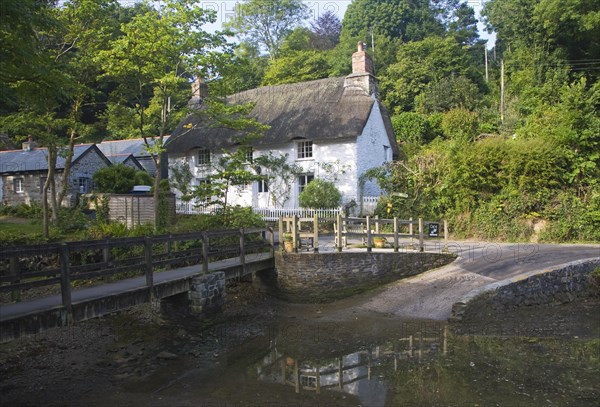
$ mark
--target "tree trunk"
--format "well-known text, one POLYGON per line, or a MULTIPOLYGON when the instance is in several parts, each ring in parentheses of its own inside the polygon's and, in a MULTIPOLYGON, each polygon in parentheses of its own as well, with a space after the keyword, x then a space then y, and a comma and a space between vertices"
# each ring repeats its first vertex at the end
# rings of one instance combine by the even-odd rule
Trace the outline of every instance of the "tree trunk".
POLYGON ((51 224, 56 225, 58 218, 57 211, 58 213, 56 190, 55 171, 57 159, 57 147, 54 145, 48 147, 48 173, 47 182, 49 182, 50 192, 50 203, 52 211, 51 216, 51 224))
MULTIPOLYGON (((53 187, 56 163, 56 158, 57 154, 56 150, 56 146, 52 145, 48 145, 48 171, 46 180, 43 187, 42 196, 43 229, 43 233, 45 238, 49 238, 49 228, 50 220, 48 200, 48 191, 53 187)), ((52 218, 54 223, 55 221, 56 211, 54 207, 55 199, 53 199, 53 214, 52 218)))
POLYGON ((74 146, 76 137, 76 133, 74 129, 71 129, 69 135, 68 154, 65 160, 64 169, 61 177, 62 183, 60 191, 57 198, 59 205, 63 205, 62 204, 68 192, 69 183, 69 179, 71 170, 72 161, 74 153, 74 146))

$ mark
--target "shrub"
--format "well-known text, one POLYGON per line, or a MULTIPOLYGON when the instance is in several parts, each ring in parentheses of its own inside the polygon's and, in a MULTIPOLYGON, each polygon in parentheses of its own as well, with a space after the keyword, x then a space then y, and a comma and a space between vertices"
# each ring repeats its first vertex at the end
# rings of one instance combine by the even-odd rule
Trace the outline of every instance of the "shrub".
POLYGON ((306 185, 299 197, 299 202, 301 207, 310 208, 335 208, 339 206, 341 202, 341 194, 335 185, 331 182, 320 179, 315 179, 306 185))
POLYGON ((120 194, 129 192, 136 183, 136 170, 123 164, 119 164, 103 168, 97 171, 93 176, 96 191, 99 192, 120 194))

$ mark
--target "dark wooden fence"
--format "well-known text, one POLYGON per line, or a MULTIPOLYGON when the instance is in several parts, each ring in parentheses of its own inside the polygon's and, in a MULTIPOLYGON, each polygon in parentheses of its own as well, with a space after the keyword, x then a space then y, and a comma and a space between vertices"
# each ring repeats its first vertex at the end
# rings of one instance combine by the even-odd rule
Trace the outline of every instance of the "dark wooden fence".
POLYGON ((239 258, 240 264, 244 265, 248 255, 255 253, 273 252, 274 239, 272 229, 260 228, 208 232, 203 232, 130 238, 117 238, 94 241, 82 241, 19 247, 0 248, 0 293, 10 292, 14 301, 20 301, 21 290, 60 285, 63 305, 68 308, 71 306, 71 288, 83 280, 93 280, 97 283, 114 279, 130 278, 145 275, 147 286, 152 287, 154 273, 170 269, 200 264, 202 272, 207 273, 209 262, 231 258, 239 258))

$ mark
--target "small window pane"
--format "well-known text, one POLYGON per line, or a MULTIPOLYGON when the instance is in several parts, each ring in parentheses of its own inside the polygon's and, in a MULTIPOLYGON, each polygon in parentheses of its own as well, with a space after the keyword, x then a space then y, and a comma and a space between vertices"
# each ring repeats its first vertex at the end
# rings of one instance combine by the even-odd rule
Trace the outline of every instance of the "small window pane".
POLYGON ((200 165, 206 165, 210 164, 211 161, 210 150, 206 149, 200 149, 198 152, 198 160, 197 164, 200 165))
POLYGON ((298 159, 302 159, 311 158, 313 157, 313 146, 312 141, 301 141, 303 142, 298 142, 298 159))

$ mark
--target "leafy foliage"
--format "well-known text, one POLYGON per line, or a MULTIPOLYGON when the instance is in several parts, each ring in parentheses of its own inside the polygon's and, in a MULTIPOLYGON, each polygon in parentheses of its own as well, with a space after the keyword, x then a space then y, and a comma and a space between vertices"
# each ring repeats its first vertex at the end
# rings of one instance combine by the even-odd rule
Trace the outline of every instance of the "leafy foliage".
POLYGON ((320 179, 315 179, 306 185, 299 197, 299 202, 301 207, 312 208, 334 208, 339 207, 341 200, 341 194, 334 183, 320 179))
POLYGON ((144 171, 136 171, 134 168, 126 166, 122 164, 118 164, 103 168, 97 171, 93 176, 94 183, 96 192, 121 194, 130 192, 133 188, 134 185, 140 185, 137 182, 141 181, 146 183, 140 184, 143 185, 149 185, 148 181, 151 181, 150 176, 144 171), (144 173, 144 175, 139 173, 144 173))

